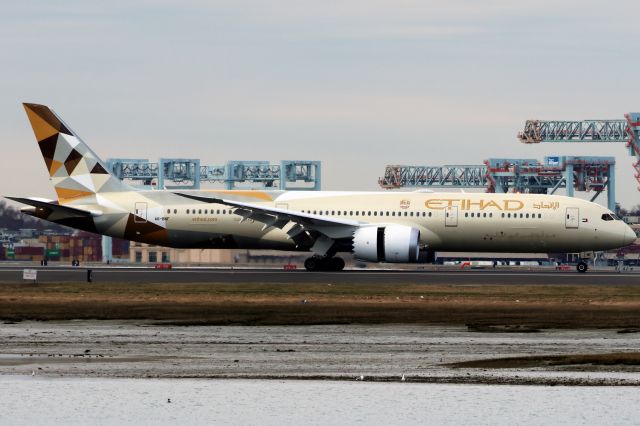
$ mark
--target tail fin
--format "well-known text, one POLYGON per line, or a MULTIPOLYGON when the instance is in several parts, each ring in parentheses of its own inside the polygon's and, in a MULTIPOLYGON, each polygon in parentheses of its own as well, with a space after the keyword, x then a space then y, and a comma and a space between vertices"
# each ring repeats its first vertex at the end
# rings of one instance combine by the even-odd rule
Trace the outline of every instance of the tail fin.
POLYGON ((23 104, 37 140, 51 178, 54 183, 59 203, 63 204, 94 195, 101 192, 114 192, 130 190, 132 189, 109 173, 105 164, 51 109, 44 105, 25 103, 23 104))

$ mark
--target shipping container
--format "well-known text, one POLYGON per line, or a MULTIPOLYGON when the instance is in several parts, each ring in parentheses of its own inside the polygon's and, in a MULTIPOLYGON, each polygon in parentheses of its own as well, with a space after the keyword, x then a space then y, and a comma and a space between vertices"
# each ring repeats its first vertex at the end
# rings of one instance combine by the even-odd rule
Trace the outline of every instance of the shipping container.
POLYGON ((15 255, 44 255, 44 247, 24 246, 18 246, 14 248, 15 255))

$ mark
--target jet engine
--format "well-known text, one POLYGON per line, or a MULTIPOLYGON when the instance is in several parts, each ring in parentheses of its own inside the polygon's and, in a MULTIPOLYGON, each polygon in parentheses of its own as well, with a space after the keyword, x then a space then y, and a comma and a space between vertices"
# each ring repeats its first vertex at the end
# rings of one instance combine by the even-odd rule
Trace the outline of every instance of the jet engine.
POLYGON ((361 260, 377 262, 406 263, 418 261, 420 232, 418 229, 402 225, 388 225, 386 226, 370 226, 362 227, 356 230, 353 237, 353 252, 355 257, 361 260))

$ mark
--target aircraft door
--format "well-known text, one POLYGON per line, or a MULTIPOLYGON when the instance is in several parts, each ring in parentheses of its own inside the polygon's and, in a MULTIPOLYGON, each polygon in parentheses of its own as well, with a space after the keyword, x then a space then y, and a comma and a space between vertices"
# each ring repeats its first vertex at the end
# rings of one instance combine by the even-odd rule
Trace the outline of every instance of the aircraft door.
POLYGON ((450 227, 457 227, 458 223, 458 207, 454 206, 450 206, 445 209, 445 226, 450 227))
POLYGON ((566 228, 569 229, 577 229, 579 226, 579 209, 574 207, 568 207, 570 208, 566 208, 565 223, 566 228))
POLYGON ((135 209, 134 223, 146 223, 147 221, 147 203, 145 202, 136 202, 134 207, 135 209))

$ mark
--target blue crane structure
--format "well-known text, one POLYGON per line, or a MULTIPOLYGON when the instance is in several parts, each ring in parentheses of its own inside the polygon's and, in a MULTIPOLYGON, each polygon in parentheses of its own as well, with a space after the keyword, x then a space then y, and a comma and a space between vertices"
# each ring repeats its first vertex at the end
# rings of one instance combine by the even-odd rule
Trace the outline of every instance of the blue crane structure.
POLYGON ((615 157, 549 156, 542 163, 534 159, 490 158, 481 165, 410 166, 398 165, 387 165, 384 176, 378 180, 381 188, 390 189, 407 187, 422 188, 483 188, 488 192, 506 193, 510 190, 514 192, 543 193, 554 194, 559 188, 565 188, 568 196, 574 196, 576 191, 595 191, 591 201, 595 200, 606 188, 607 192, 607 205, 611 210, 615 210, 615 157))
POLYGON ((553 121, 535 120, 527 120, 523 131, 517 134, 520 141, 524 143, 559 142, 586 142, 609 143, 613 142, 624 143, 630 155, 637 158, 633 164, 636 179, 640 184, 640 113, 626 113, 624 119, 610 120, 553 121))
POLYGON ((107 165, 110 171, 121 180, 132 180, 145 187, 167 189, 199 189, 202 183, 213 183, 223 184, 226 189, 235 189, 241 186, 253 188, 279 189, 286 190, 319 190, 321 186, 321 161, 301 161, 285 160, 276 165, 266 161, 228 161, 225 165, 202 166, 199 159, 170 158, 162 158, 155 162, 151 162, 147 159, 134 159, 116 158, 107 160, 107 165))

